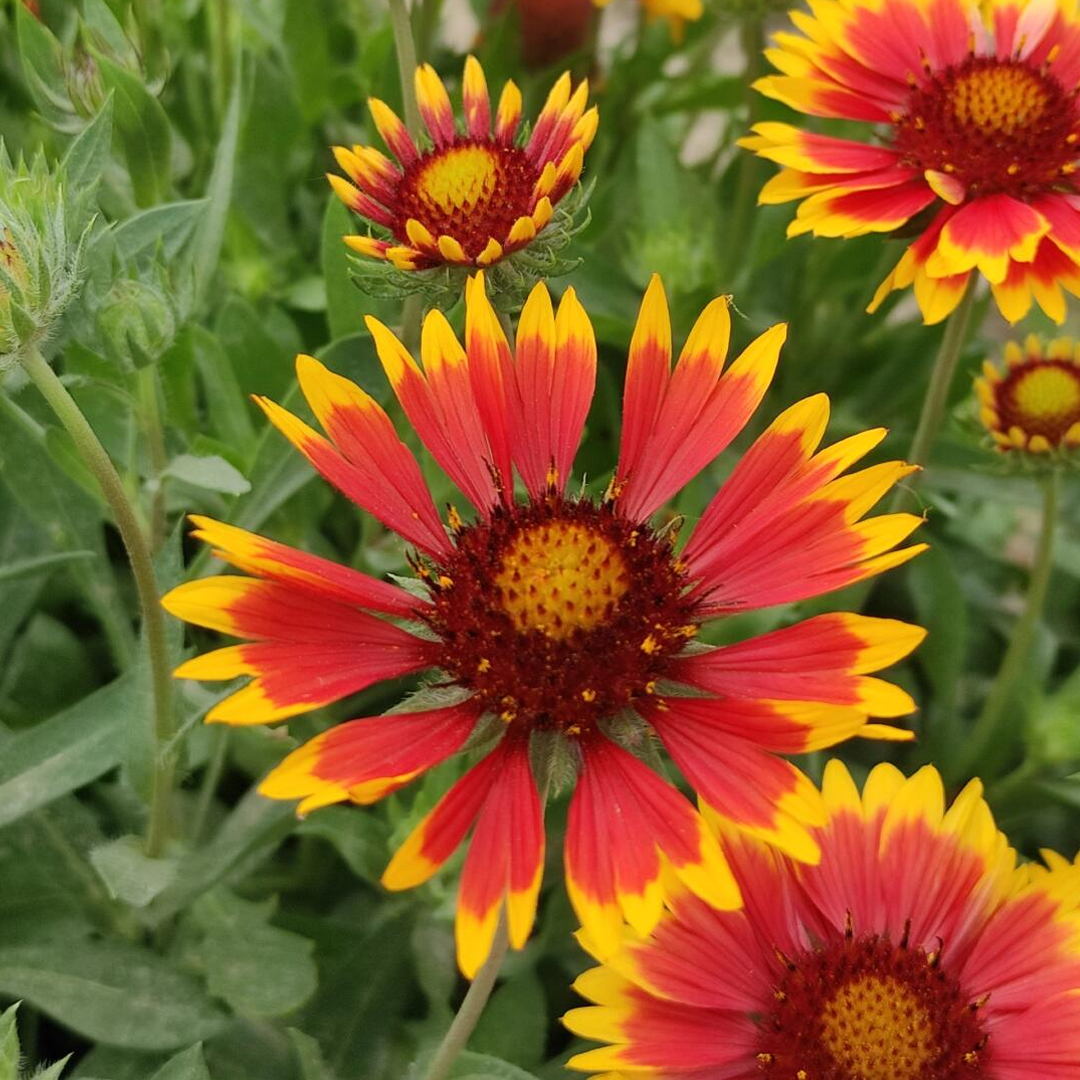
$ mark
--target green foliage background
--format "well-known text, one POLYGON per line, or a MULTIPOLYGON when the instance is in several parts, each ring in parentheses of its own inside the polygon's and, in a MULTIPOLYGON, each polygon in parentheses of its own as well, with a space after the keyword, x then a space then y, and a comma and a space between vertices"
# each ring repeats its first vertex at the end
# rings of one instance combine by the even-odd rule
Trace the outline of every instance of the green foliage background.
MULTIPOLYGON (((0 395, 0 1001, 23 1005, 0 1016, 0 1080, 71 1055, 63 1076, 85 1080, 400 1080, 440 1039, 465 989, 453 962, 454 866, 414 893, 388 896, 377 883, 389 854, 465 764, 455 760, 374 809, 327 808, 302 821, 252 787, 289 748, 336 720, 389 708, 407 687, 386 684, 286 727, 223 731, 198 722, 215 697, 208 688, 182 684, 177 839, 162 859, 141 852, 152 760, 148 673, 127 566, 99 490, 32 386, 12 371, 0 395)), ((16 0, 0 3, 0 129, 10 153, 66 158, 70 183, 95 188, 98 210, 83 297, 49 351, 158 535, 158 573, 164 589, 211 566, 184 538, 183 514, 207 513, 377 574, 405 570, 402 547, 320 482, 247 400, 256 391, 298 407, 291 359, 302 348, 386 401, 390 394, 361 321, 366 312, 397 322, 401 305, 364 296, 350 283, 341 234, 354 228, 324 182, 332 144, 377 141, 362 103, 371 94, 401 104, 391 27, 381 0, 43 0, 40 23, 16 0)), ((752 120, 783 117, 784 109, 751 94, 738 41, 760 46, 768 16, 716 3, 676 48, 661 24, 625 38, 595 73, 602 126, 586 161, 593 220, 568 251, 582 262, 570 278, 597 327, 602 367, 579 468, 603 484, 614 460, 625 353, 642 290, 652 270, 664 275, 678 338, 714 294, 734 294, 736 347, 779 319, 792 325, 776 382, 741 446, 785 405, 823 389, 833 398, 832 438, 882 424, 892 428, 878 459, 904 455, 942 331, 922 326, 902 296, 875 318, 862 313, 874 286, 902 250, 899 240, 785 241, 789 207, 755 209, 752 198, 771 169, 733 148, 752 120), (723 40, 739 74, 724 74, 715 59, 723 40)), ((953 392, 954 413, 920 488, 932 551, 878 584, 866 610, 929 626, 928 643, 894 674, 920 700, 916 744, 845 746, 840 753, 857 771, 888 755, 906 770, 933 759, 956 789, 965 735, 997 667, 1023 595, 1041 505, 1034 480, 1003 476, 971 425, 970 376, 1007 329, 983 301, 953 392)), ((1047 845, 1072 855, 1080 839, 1080 548, 1076 486, 1067 484, 1050 598, 1002 736, 977 766, 1000 822, 1025 854, 1047 845)), ((460 1080, 556 1080, 574 1045, 556 1020, 575 1001, 568 984, 587 963, 575 943, 558 860, 565 796, 549 809, 549 865, 535 940, 513 956, 456 1076, 460 1080)), ((477 49, 494 90, 513 74, 534 114, 556 72, 523 72, 511 21, 490 22, 477 49)), ((693 520, 737 457, 731 451, 681 493, 674 509, 693 520)), ((416 10, 422 51, 456 84, 463 60, 427 32, 432 0, 416 10)), ((791 621, 791 608, 730 619, 714 640, 729 640, 791 621)), ((188 640, 174 623, 169 644, 177 662, 210 639, 188 640)), ((799 614, 847 606, 843 595, 800 606, 799 614)), ((824 758, 803 761, 816 777, 824 758)))

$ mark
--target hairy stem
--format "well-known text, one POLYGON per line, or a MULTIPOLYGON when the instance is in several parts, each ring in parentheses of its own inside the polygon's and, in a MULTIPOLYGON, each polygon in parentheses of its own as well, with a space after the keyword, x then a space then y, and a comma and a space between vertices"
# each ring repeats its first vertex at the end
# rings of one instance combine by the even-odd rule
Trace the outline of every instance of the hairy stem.
POLYGON ((172 685, 168 659, 164 617, 149 545, 121 479, 107 453, 77 404, 38 349, 34 346, 20 357, 25 370, 72 438, 82 459, 97 481, 111 509, 127 553, 137 590, 150 661, 155 758, 152 779, 152 791, 145 852, 153 858, 161 854, 170 833, 172 792, 175 768, 175 756, 171 744, 174 732, 172 685))
POLYGON ((152 551, 157 552, 164 540, 166 527, 166 513, 164 483, 164 473, 168 463, 159 402, 159 384, 156 367, 149 366, 138 373, 139 404, 142 428, 147 441, 151 474, 150 478, 151 506, 149 518, 150 540, 152 551))

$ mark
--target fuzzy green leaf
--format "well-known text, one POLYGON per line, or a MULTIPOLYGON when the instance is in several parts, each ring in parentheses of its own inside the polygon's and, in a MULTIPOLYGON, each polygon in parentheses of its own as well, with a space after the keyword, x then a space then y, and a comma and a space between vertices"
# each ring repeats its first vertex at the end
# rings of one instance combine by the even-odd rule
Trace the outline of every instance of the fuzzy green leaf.
POLYGON ((109 156, 111 141, 113 117, 113 105, 111 95, 100 111, 81 133, 72 141, 61 162, 61 174, 66 191, 79 194, 96 187, 109 156))
POLYGON ((143 853, 141 838, 125 835, 96 848, 88 856, 111 896, 135 907, 143 907, 172 882, 176 875, 176 864, 175 860, 150 858, 143 853))
POLYGON ((0 995, 21 997, 85 1038, 132 1049, 170 1050, 190 1043, 191 1039, 210 1038, 225 1026, 226 1018, 195 981, 149 951, 114 941, 88 941, 0 949, 0 995))
POLYGON ((135 684, 131 676, 124 676, 60 713, 7 741, 0 762, 0 826, 7 825, 28 813, 90 782, 119 764, 122 750, 121 730, 128 714, 135 706, 135 684))
POLYGON ((162 1068, 153 1074, 152 1080, 211 1080, 210 1075, 205 1063, 201 1043, 197 1043, 172 1057, 162 1068))
POLYGON ((272 926, 268 921, 273 911, 273 903, 255 904, 242 900, 224 889, 218 889, 201 897, 192 907, 192 921, 204 932, 203 940, 188 951, 189 958, 203 970, 211 993, 227 1002, 240 1016, 267 1018, 288 1014, 303 1005, 316 990, 317 974, 312 957, 313 943, 300 935, 272 926))
POLYGON ((19 1003, 16 1003, 0 1014, 0 1080, 18 1080, 21 1051, 16 1020, 19 1003))

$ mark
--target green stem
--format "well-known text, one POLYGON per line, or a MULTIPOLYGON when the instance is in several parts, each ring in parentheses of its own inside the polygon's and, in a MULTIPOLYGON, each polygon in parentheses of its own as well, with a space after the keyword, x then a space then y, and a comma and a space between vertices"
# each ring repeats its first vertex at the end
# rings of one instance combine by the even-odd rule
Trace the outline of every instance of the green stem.
POLYGON ((1024 609, 1014 628, 999 669, 979 715, 958 757, 956 768, 958 775, 967 775, 982 762, 984 756, 1001 734, 1001 722, 1013 693, 1016 681, 1028 659, 1035 630, 1041 617, 1053 564, 1054 539, 1058 517, 1059 491, 1059 473, 1055 469, 1043 480, 1044 500, 1040 535, 1035 560, 1032 568, 1024 609))
POLYGON ((148 444, 150 467, 151 506, 149 527, 151 547, 155 553, 159 550, 164 539, 166 528, 166 513, 164 483, 164 473, 168 462, 159 402, 159 387, 156 367, 149 366, 138 373, 139 405, 143 430, 148 444))
MULTIPOLYGON (((725 248, 728 256, 723 260, 725 273, 730 280, 738 266, 745 262, 745 243, 754 217, 757 194, 760 188, 761 162, 753 152, 742 150, 739 162, 736 189, 725 233, 725 248)), ((763 22, 758 18, 748 17, 742 26, 741 38, 745 59, 744 79, 746 95, 747 130, 755 123, 760 111, 760 94, 751 86, 763 69, 764 31, 763 22)))
POLYGON ((509 313, 496 308, 496 314, 505 335, 511 351, 515 350, 515 331, 513 323, 509 313))
POLYGON ((419 136, 421 129, 421 121, 415 87, 415 73, 418 66, 416 50, 409 13, 406 4, 406 0, 388 0, 391 16, 401 82, 405 123, 410 135, 415 139, 419 136))
MULTIPOLYGON (((949 391, 958 361, 967 338, 977 289, 978 275, 972 274, 963 296, 947 322, 941 345, 937 354, 916 431, 907 458, 911 464, 924 465, 928 459, 931 448, 944 416, 949 391)), ((897 492, 896 502, 903 503, 904 492, 897 492)))
POLYGON ((437 28, 443 5, 443 0, 422 0, 419 24, 416 40, 418 56, 421 61, 425 61, 430 56, 436 28, 437 28))
MULTIPOLYGON (((460 1007, 436 1052, 425 1075, 425 1080, 446 1080, 458 1056, 464 1051, 490 997, 509 946, 505 904, 501 909, 489 956, 477 973, 460 1007)), ((552 782, 550 758, 541 758, 538 763, 537 787, 542 808, 546 808, 552 782)))
POLYGON ((450 1074, 453 1064, 464 1049, 478 1022, 489 999, 508 948, 508 939, 505 906, 500 913, 490 954, 476 975, 460 1007, 429 1065, 425 1080, 445 1080, 450 1074))
POLYGON ((37 348, 33 346, 20 357, 25 370, 72 438, 79 453, 99 484, 112 510, 116 524, 127 552, 138 595, 150 662, 153 709, 153 726, 156 748, 146 846, 146 853, 153 858, 161 854, 170 831, 172 789, 175 769, 175 757, 170 745, 174 733, 172 689, 168 658, 164 616, 149 546, 123 484, 110 458, 77 404, 37 348))
POLYGON ((418 293, 412 293, 405 297, 402 306, 401 340, 407 351, 415 358, 419 359, 424 310, 423 297, 418 293))

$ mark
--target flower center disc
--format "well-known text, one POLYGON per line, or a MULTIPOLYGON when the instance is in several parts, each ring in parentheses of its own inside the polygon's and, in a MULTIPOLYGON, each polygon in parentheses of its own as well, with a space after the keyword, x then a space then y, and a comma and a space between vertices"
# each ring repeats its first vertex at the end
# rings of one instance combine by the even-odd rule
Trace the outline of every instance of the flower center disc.
POLYGON ((786 976, 774 994, 774 1006, 761 1022, 762 1049, 758 1056, 759 1069, 771 1080, 982 1080, 985 1039, 976 1010, 954 979, 920 949, 894 945, 886 938, 871 934, 857 939, 842 938, 791 963, 786 976))
POLYGON ((522 149, 483 142, 462 141, 455 145, 427 152, 407 170, 402 182, 396 235, 405 242, 409 242, 404 228, 408 219, 415 218, 425 226, 436 240, 444 234, 459 241, 468 256, 476 258, 492 236, 501 243, 506 240, 514 221, 531 211, 531 197, 538 175, 522 149))
POLYGON ((579 628, 589 630, 611 617, 616 604, 629 588, 627 568, 616 546, 600 532, 575 522, 553 521, 522 529, 503 554, 501 567, 493 579, 503 607, 519 631, 536 630, 551 638, 565 640, 579 628))
POLYGON ((1028 435, 1042 435, 1053 445, 1059 443, 1072 425, 1080 421, 1080 368, 1068 361, 1039 359, 1013 368, 997 387, 997 404, 1003 430, 1018 426, 1028 435))
POLYGON ((1058 81, 1044 70, 1036 70, 1022 61, 1002 61, 992 57, 970 57, 962 64, 932 75, 928 86, 911 91, 904 113, 896 119, 894 145, 909 166, 942 172, 955 176, 973 196, 1000 193, 1033 196, 1072 172, 1077 144, 1075 95, 1066 93, 1058 81))
POLYGON ((870 975, 854 979, 842 986, 821 1011, 821 1041, 836 1062, 852 1076, 870 1080, 916 1080, 935 1053, 934 1034, 930 1016, 909 988, 894 978, 870 975))
POLYGON ((442 642, 441 666, 461 685, 477 694, 490 712, 537 729, 580 730, 612 715, 652 692, 670 660, 696 631, 691 606, 684 598, 686 581, 674 558, 669 540, 621 517, 609 503, 597 504, 551 496, 541 501, 496 509, 490 520, 460 529, 453 555, 431 575, 434 607, 427 620, 442 642))

